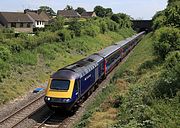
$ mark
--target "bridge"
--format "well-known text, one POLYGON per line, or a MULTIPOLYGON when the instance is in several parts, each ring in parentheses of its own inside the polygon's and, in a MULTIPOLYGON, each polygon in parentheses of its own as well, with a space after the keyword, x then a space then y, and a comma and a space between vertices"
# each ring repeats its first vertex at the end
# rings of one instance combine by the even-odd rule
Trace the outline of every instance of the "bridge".
POLYGON ((144 31, 148 32, 152 31, 152 20, 132 20, 133 25, 133 29, 138 32, 144 31))

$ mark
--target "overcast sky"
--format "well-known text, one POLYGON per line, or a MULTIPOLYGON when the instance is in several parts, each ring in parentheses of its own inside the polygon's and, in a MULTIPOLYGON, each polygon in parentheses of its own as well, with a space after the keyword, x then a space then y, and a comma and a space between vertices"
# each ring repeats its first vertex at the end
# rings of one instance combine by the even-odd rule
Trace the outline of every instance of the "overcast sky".
POLYGON ((32 9, 36 9, 40 6, 45 5, 51 7, 55 12, 58 10, 64 9, 66 5, 70 5, 74 7, 72 8, 83 7, 88 11, 92 11, 96 5, 100 5, 107 8, 112 8, 113 12, 115 13, 122 12, 127 14, 136 19, 140 19, 138 18, 145 19, 151 19, 154 14, 158 11, 162 10, 166 7, 167 3, 167 0, 1 0, 0 5, 0 11, 23 11, 23 9, 27 8, 32 9))

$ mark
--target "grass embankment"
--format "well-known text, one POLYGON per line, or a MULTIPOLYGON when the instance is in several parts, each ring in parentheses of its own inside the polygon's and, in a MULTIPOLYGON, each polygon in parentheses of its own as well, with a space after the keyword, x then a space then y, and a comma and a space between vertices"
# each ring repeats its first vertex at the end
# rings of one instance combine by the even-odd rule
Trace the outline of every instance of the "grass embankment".
POLYGON ((169 127, 173 128, 178 127, 180 118, 180 113, 179 92, 177 95, 170 98, 166 97, 166 98, 156 96, 157 91, 156 88, 158 86, 158 82, 164 70, 163 67, 163 63, 159 61, 153 53, 153 41, 152 34, 148 34, 139 44, 134 50, 125 63, 122 64, 119 69, 115 74, 112 80, 102 92, 97 96, 96 100, 87 107, 87 110, 81 120, 76 126, 77 128, 86 127, 98 128, 111 127, 123 127, 127 128, 138 127, 145 127, 149 128, 154 127, 169 127))
MULTIPOLYGON (((2 71, 7 73, 4 75, 0 73, 2 76, 6 76, 0 81, 0 104, 4 104, 6 102, 24 94, 28 91, 40 85, 40 83, 44 83, 48 79, 50 74, 60 68, 64 66, 72 63, 90 54, 98 51, 107 46, 112 44, 112 43, 123 39, 126 37, 131 36, 134 32, 130 29, 123 29, 117 32, 113 32, 109 31, 104 34, 99 34, 94 37, 84 35, 79 37, 76 37, 68 41, 62 42, 56 42, 44 43, 36 47, 31 50, 24 50, 21 52, 14 53, 6 62, 0 61, 0 67, 3 67, 2 71), (7 72, 6 66, 9 70, 7 72)), ((18 43, 13 45, 17 50, 22 47, 18 47, 18 43)), ((43 40, 51 40, 47 38, 49 37, 44 36, 43 40)), ((33 37, 29 37, 28 39, 33 40, 33 37)), ((14 40, 18 41, 18 38, 14 40)), ((12 39, 7 39, 10 41, 12 39)), ((6 44, 1 44, 4 45, 6 44)))

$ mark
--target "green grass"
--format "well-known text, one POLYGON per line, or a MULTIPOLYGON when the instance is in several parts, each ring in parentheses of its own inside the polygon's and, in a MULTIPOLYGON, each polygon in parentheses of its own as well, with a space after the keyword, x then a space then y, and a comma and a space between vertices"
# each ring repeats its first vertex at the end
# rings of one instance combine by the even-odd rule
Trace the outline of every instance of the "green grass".
POLYGON ((107 121, 109 127, 134 128, 138 127, 149 128, 159 127, 166 128, 177 128, 180 124, 179 119, 180 121, 179 92, 175 97, 171 98, 159 98, 155 97, 154 92, 154 88, 157 82, 160 78, 163 71, 163 63, 158 61, 156 57, 153 52, 153 41, 152 34, 148 34, 139 44, 133 51, 125 63, 123 63, 115 74, 110 83, 104 90, 103 92, 98 95, 95 101, 90 104, 87 108, 87 110, 81 120, 76 126, 77 128, 86 127, 93 127, 97 128, 100 127, 107 126, 107 121), (112 116, 108 111, 112 109, 116 112, 113 116, 114 118, 108 118, 112 116), (102 116, 99 115, 102 114, 102 116))
MULTIPOLYGON (((25 50, 18 53, 13 54, 9 61, 0 61, 2 67, 0 70, 4 72, 1 75, 6 77, 2 78, 0 84, 0 104, 3 104, 15 98, 23 95, 27 92, 33 89, 33 88, 41 86, 41 84, 47 81, 52 73, 57 70, 82 58, 100 50, 105 47, 112 44, 112 43, 123 39, 123 36, 118 33, 114 32, 108 32, 104 34, 100 34, 95 37, 83 36, 74 38, 69 41, 63 42, 57 42, 45 43, 40 45, 32 50, 25 50), (8 72, 5 71, 8 70, 8 72)), ((129 33, 133 33, 133 31, 129 29, 129 33)), ((126 30, 124 33, 128 32, 126 30)))

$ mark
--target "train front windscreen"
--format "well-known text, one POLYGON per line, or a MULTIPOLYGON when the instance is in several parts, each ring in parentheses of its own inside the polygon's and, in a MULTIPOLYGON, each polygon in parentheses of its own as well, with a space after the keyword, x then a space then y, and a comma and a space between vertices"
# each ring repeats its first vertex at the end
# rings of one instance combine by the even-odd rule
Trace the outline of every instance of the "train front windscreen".
POLYGON ((67 91, 68 90, 70 85, 70 81, 69 80, 65 80, 53 79, 51 82, 50 89, 55 90, 67 91))

